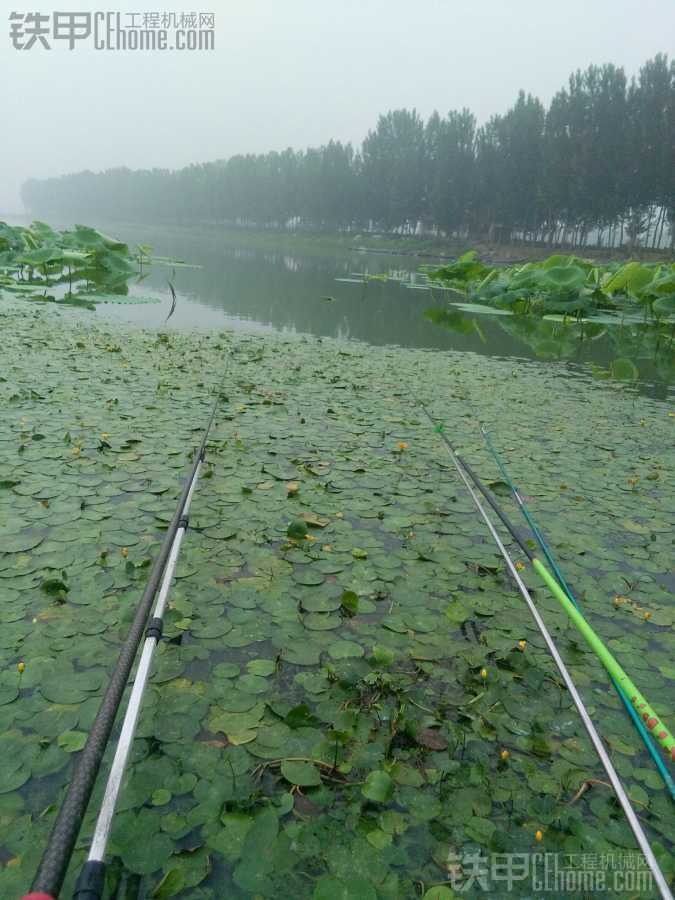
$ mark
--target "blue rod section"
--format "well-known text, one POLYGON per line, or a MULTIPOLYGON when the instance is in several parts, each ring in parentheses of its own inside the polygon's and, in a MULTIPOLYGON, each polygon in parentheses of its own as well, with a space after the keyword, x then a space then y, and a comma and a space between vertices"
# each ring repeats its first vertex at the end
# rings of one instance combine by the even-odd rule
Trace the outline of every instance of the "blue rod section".
MULTIPOLYGON (((512 493, 518 505, 558 582, 576 608, 580 610, 580 606, 572 590, 566 581, 545 538, 520 494, 517 487, 512 481, 504 463, 500 457, 492 442, 489 432, 482 423, 480 429, 487 446, 496 462, 501 474, 512 493)), ((636 728, 659 773, 670 793, 672 799, 675 800, 675 782, 669 772, 651 736, 645 727, 637 712, 615 680, 611 679, 612 683, 628 714, 636 728)))

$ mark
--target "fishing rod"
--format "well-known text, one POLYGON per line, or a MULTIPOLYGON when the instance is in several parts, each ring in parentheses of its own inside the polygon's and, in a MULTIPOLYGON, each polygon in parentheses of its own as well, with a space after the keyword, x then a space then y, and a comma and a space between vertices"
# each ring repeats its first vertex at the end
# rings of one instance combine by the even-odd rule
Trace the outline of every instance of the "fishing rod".
POLYGON ((72 900, 101 900, 105 877, 105 854, 122 781, 132 745, 155 650, 162 636, 164 612, 182 541, 188 527, 190 506, 204 459, 203 453, 199 458, 177 531, 174 540, 150 622, 145 632, 146 636, 112 764, 96 824, 87 860, 80 872, 72 900))
MULTIPOLYGON (((545 537, 530 510, 510 476, 505 463, 495 448, 488 430, 482 423, 480 429, 487 446, 493 457, 521 512, 529 526, 560 586, 577 609, 581 611, 579 602, 564 576, 545 537)), ((611 681, 624 707, 640 736, 672 798, 675 799, 675 782, 663 761, 653 740, 634 707, 616 680, 610 676, 611 681)))
POLYGON ((434 428, 453 455, 461 464, 528 559, 533 568, 576 626, 600 661, 625 692, 649 729, 670 757, 675 761, 675 738, 640 691, 589 624, 579 610, 569 599, 544 565, 534 554, 489 490, 484 485, 469 463, 453 448, 440 426, 434 428))
MULTIPOLYGON (((477 476, 471 475, 472 469, 460 458, 442 430, 442 426, 437 426, 426 407, 420 403, 422 409, 432 425, 443 441, 453 464, 492 536, 536 624, 570 694, 596 752, 605 771, 637 842, 652 873, 663 900, 673 900, 673 896, 643 829, 602 741, 550 633, 517 569, 485 509, 471 482, 478 486, 477 476)), ((523 549, 525 543, 518 537, 510 522, 508 530, 523 549)), ((565 595, 560 592, 572 609, 574 608, 565 595)), ((490 504, 495 511, 498 504, 494 501, 490 504)), ((500 520, 508 519, 503 511, 500 520)), ((532 559, 532 553, 527 550, 528 559, 532 559)))
MULTIPOLYGON (((484 485, 471 466, 456 450, 452 451, 501 521, 527 557, 533 568, 576 626, 600 661, 625 692, 649 729, 671 758, 675 761, 675 738, 640 691, 589 624, 579 610, 569 599, 544 565, 535 555, 519 534, 504 511, 484 485)), ((447 438, 442 432, 438 432, 449 447, 451 446, 447 438)))
MULTIPOLYGON (((57 900, 72 854, 141 640, 145 631, 144 647, 108 782, 95 836, 98 840, 91 848, 98 854, 104 851, 117 796, 132 740, 154 648, 161 636, 162 616, 182 540, 188 525, 188 512, 206 454, 206 446, 219 404, 221 391, 227 370, 227 366, 218 387, 201 443, 194 455, 191 468, 134 617, 83 750, 77 761, 64 799, 58 813, 29 893, 21 900, 57 900), (148 625, 148 618, 159 589, 153 618, 148 625)), ((84 887, 75 889, 78 900, 94 900, 99 897, 103 886, 104 870, 102 859, 92 859, 91 851, 83 879, 84 887)))

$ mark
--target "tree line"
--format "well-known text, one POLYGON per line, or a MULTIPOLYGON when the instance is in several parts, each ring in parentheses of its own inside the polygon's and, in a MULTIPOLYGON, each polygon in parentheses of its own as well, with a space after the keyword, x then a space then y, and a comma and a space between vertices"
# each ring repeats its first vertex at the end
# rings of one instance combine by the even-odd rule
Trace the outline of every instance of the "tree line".
POLYGON ((658 53, 629 81, 623 68, 608 64, 575 72, 546 108, 539 98, 521 91, 512 107, 481 125, 467 108, 444 115, 434 112, 426 122, 415 110, 399 109, 381 115, 358 149, 334 139, 319 148, 243 155, 175 170, 114 168, 98 173, 88 171, 42 180, 29 179, 22 187, 23 203, 33 214, 145 222, 222 223, 261 228, 301 228, 436 234, 460 240, 531 241, 553 245, 672 246, 675 233, 675 61, 658 53))

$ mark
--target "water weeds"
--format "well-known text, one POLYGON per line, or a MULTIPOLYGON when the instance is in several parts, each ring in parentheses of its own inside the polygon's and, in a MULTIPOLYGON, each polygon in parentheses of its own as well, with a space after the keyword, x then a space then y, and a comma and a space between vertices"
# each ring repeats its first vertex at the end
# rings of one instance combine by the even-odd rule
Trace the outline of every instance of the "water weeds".
MULTIPOLYGON (((367 896, 415 896, 417 881, 430 885, 447 879, 447 849, 516 852, 538 829, 551 852, 613 851, 631 838, 600 790, 565 804, 596 771, 595 758, 565 693, 551 682, 551 664, 458 486, 438 464, 435 437, 401 396, 383 406, 379 393, 359 393, 358 404, 335 403, 333 377, 353 385, 377 381, 392 398, 402 377, 417 396, 444 394, 443 415, 468 455, 476 439, 467 411, 480 403, 490 417, 506 394, 504 427, 512 431, 524 402, 536 403, 542 417, 538 458, 518 457, 518 473, 546 509, 556 503, 552 542, 565 545, 565 563, 601 630, 665 695, 673 678, 667 641, 674 620, 660 576, 668 566, 672 530, 663 512, 673 481, 666 466, 659 482, 640 479, 640 512, 624 486, 630 465, 640 475, 670 448, 672 422, 659 404, 583 378, 554 381, 543 367, 525 366, 512 378, 513 363, 484 359, 479 370, 459 355, 385 349, 351 355, 346 373, 341 344, 240 335, 177 335, 158 347, 155 334, 67 324, 45 309, 3 313, 4 360, 0 397, 16 414, 0 417, 0 485, 0 553, 3 625, 0 643, 6 677, 0 679, 0 808, 2 849, 22 861, 0 872, 0 894, 20 896, 33 876, 30 847, 45 839, 54 811, 40 815, 68 779, 68 763, 87 732, 134 600, 147 575, 121 554, 140 560, 153 558, 170 517, 208 389, 216 383, 224 345, 233 356, 233 378, 210 451, 213 475, 196 496, 139 735, 113 836, 111 879, 123 868, 167 892, 181 870, 185 893, 312 897, 324 875, 367 896), (35 398, 23 341, 49 334, 50 344, 34 344, 49 395, 35 398), (72 459, 67 431, 89 449, 110 432, 110 450, 72 459), (43 437, 16 454, 18 411, 43 437), (601 403, 605 414, 588 435, 577 413, 601 403), (403 467, 392 453, 402 420, 409 445, 403 467), (170 389, 157 390, 157 353, 164 384, 181 384, 181 417, 170 389), (628 593, 640 607, 633 616, 614 607, 613 599, 628 593), (299 440, 292 400, 300 390, 306 422, 299 440), (246 452, 237 449, 229 414, 246 405, 236 427, 246 452), (559 493, 561 471, 585 504, 559 493), (200 358, 198 375, 183 370, 189 354, 200 358), (267 402, 271 383, 286 400, 281 406, 267 402), (17 703, 17 659, 27 660, 17 703), (291 498, 286 485, 301 482, 302 492, 291 498), (282 866, 260 867, 262 853, 282 866), (654 425, 640 430, 639 418, 647 414, 654 425), (38 589, 52 578, 54 594, 38 589)), ((593 694, 595 710, 648 823, 666 846, 672 814, 608 692, 562 630, 565 654, 593 694)))

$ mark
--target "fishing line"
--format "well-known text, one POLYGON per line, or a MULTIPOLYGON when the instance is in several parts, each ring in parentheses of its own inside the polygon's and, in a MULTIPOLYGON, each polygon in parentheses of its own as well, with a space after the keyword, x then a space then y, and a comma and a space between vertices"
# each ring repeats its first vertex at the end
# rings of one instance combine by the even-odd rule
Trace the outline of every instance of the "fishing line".
MULTIPOLYGON (((491 453, 522 514, 527 522, 559 584, 575 607, 581 611, 577 598, 565 578, 557 563, 549 544, 509 474, 507 467, 494 446, 489 432, 485 425, 481 423, 480 430, 491 453)), ((675 782, 663 761, 649 733, 636 710, 616 680, 610 676, 611 681, 624 707, 640 736, 672 798, 675 799, 675 782)))
MULTIPOLYGON (((81 826, 131 671, 157 592, 166 599, 165 574, 171 561, 174 568, 178 549, 187 525, 185 513, 191 501, 199 472, 205 457, 207 443, 221 397, 221 392, 229 366, 229 356, 222 377, 218 385, 210 415, 199 447, 194 455, 191 471, 183 487, 174 514, 162 543, 129 631, 120 651, 119 656, 83 750, 78 758, 64 799, 58 813, 31 887, 31 892, 22 900, 56 900, 61 889, 81 826)), ((146 647, 153 634, 146 634, 146 647)), ((82 900, 88 896, 81 893, 82 900)))
MULTIPOLYGON (((439 429, 425 406, 421 403, 419 404, 435 430, 444 442, 452 462, 486 525, 536 623, 538 628, 571 696, 591 741, 625 814, 630 827, 653 875, 660 894, 663 900, 673 900, 673 896, 635 812, 572 678, 526 586, 520 576, 498 533, 467 476, 471 471, 458 457, 449 440, 439 429)), ((531 551, 527 551, 528 558, 533 559, 531 551)), ((520 546, 525 546, 521 539, 517 539, 520 546)))
POLYGON ((527 557, 532 566, 553 596, 557 599, 569 617, 581 633, 592 650, 611 676, 622 688, 652 733, 671 758, 675 760, 675 739, 669 729, 608 649, 580 612, 540 560, 535 555, 519 534, 507 515, 482 482, 471 466, 451 445, 440 426, 436 428, 446 445, 470 476, 477 487, 527 557))

